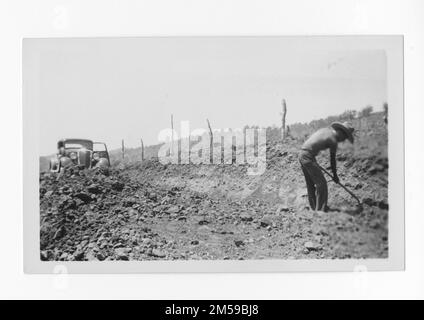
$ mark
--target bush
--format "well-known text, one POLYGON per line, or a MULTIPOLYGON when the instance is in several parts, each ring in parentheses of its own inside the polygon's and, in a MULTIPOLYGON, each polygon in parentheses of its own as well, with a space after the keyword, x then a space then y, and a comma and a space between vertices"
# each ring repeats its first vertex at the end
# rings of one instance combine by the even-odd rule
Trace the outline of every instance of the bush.
POLYGON ((341 122, 342 121, 351 120, 355 119, 357 114, 356 110, 347 110, 339 116, 341 122))
POLYGON ((360 111, 359 116, 360 117, 366 117, 370 115, 373 111, 373 107, 372 106, 368 106, 364 108, 360 111))

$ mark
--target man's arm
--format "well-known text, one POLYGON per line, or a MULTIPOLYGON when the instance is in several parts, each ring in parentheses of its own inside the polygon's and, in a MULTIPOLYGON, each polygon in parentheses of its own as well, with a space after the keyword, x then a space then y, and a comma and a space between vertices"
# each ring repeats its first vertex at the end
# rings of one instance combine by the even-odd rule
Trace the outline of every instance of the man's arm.
POLYGON ((331 169, 333 174, 333 178, 334 182, 339 183, 339 179, 337 173, 336 161, 337 143, 336 145, 330 148, 330 159, 331 169))

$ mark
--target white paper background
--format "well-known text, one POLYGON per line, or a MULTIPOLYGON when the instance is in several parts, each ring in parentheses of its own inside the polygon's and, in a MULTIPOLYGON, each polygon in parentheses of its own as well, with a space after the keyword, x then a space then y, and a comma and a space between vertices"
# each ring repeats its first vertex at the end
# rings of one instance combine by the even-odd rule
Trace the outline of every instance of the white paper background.
POLYGON ((180 298, 260 299, 268 298, 424 298, 424 213, 420 205, 424 176, 420 161, 423 157, 422 138, 423 100, 421 96, 424 80, 423 58, 424 54, 424 3, 420 1, 336 1, 230 1, 186 1, 159 0, 153 1, 1 1, 0 6, 0 126, 2 150, 0 161, 2 171, 0 225, 0 298, 180 298), (21 38, 26 37, 183 35, 304 35, 329 35, 338 34, 405 34, 405 44, 406 198, 406 272, 276 274, 225 274, 85 275, 61 275, 58 269, 58 275, 24 275, 22 256, 22 156, 21 85, 21 38))

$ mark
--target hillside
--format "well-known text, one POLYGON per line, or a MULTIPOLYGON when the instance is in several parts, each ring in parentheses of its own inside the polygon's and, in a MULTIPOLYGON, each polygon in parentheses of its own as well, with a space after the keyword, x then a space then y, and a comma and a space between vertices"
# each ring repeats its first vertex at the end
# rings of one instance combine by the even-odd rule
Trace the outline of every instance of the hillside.
MULTIPOLYGON (((337 155, 340 180, 364 202, 364 211, 355 210, 355 201, 339 186, 329 181, 329 204, 332 210, 327 213, 312 212, 308 207, 305 182, 297 158, 297 152, 305 137, 316 129, 317 122, 291 126, 291 136, 283 144, 280 140, 278 128, 267 128, 266 161, 265 173, 257 176, 246 175, 247 165, 176 165, 162 165, 155 156, 154 146, 146 154, 146 160, 141 162, 139 149, 127 150, 127 159, 121 160, 119 151, 111 151, 112 165, 109 175, 73 168, 61 175, 44 172, 40 174, 41 258, 45 260, 124 260, 181 259, 228 259, 383 258, 388 256, 388 194, 387 129, 381 113, 374 113, 366 117, 350 119, 357 130, 355 145, 341 144, 337 155)), ((322 153, 317 159, 324 167, 328 167, 328 153, 322 153)), ((333 118, 320 121, 319 125, 325 124, 333 118)))

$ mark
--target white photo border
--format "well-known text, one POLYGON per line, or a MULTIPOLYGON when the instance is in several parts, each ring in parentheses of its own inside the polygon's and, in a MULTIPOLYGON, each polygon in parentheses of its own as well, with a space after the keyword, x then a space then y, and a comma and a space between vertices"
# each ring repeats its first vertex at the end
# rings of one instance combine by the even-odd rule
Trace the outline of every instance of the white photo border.
POLYGON ((308 39, 306 46, 329 50, 385 50, 387 58, 387 85, 389 112, 389 138, 388 142, 389 168, 389 220, 389 232, 388 236, 389 252, 388 258, 378 259, 339 259, 281 260, 275 259, 234 261, 230 260, 184 261, 104 261, 100 262, 82 261, 77 262, 55 261, 40 261, 39 170, 39 104, 37 84, 39 80, 37 76, 40 66, 36 50, 33 50, 37 43, 48 39, 27 38, 22 40, 22 64, 23 78, 22 95, 23 125, 23 188, 24 252, 24 273, 55 273, 58 267, 63 268, 68 273, 173 273, 218 272, 244 273, 259 272, 302 272, 367 271, 397 271, 405 269, 405 186, 404 159, 404 40, 402 35, 366 35, 332 36, 288 36, 308 39))

